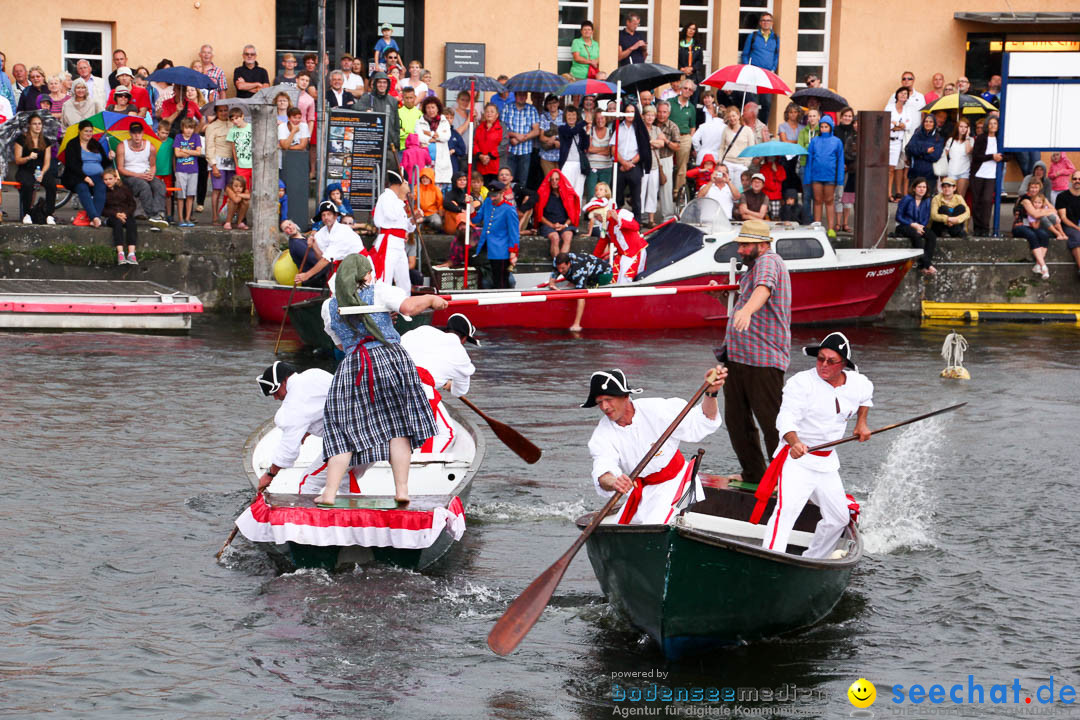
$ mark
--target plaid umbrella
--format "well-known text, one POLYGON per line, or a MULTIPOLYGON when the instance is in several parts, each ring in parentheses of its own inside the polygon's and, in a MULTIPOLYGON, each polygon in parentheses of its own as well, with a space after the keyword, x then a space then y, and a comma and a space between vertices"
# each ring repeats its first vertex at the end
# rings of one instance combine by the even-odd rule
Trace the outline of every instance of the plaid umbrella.
MULTIPOLYGON (((143 124, 143 137, 150 142, 155 151, 159 148, 161 141, 146 121, 144 117, 117 113, 109 111, 104 111, 86 119, 95 127, 93 138, 101 142, 106 141, 113 151, 120 142, 130 138, 129 128, 134 121, 143 124)), ((79 134, 78 124, 73 124, 67 128, 61 141, 58 159, 62 161, 64 154, 63 150, 71 139, 79 134)))
POLYGON ((0 125, 0 178, 6 178, 9 163, 14 161, 14 140, 20 135, 25 133, 30 119, 35 116, 43 118, 43 136, 51 142, 59 135, 60 129, 59 121, 48 112, 19 112, 6 122, 0 125))
POLYGON ((501 93, 507 91, 507 88, 496 80, 490 77, 481 75, 459 75, 448 79, 441 83, 439 86, 452 91, 467 91, 474 90, 478 92, 490 92, 501 93))
POLYGON ((563 78, 556 74, 540 70, 535 70, 521 73, 510 78, 506 84, 506 88, 515 92, 534 92, 555 93, 567 83, 563 78))
POLYGON ((590 79, 584 79, 575 81, 567 84, 558 90, 557 95, 615 95, 617 88, 615 83, 590 79))
POLYGON ((751 93, 780 94, 789 95, 792 91, 783 80, 773 73, 763 68, 751 65, 735 64, 720 69, 713 73, 703 80, 703 84, 720 88, 725 91, 738 91, 751 93))
POLYGON ((837 112, 850 105, 845 98, 826 88, 820 87, 811 88, 807 87, 794 92, 790 97, 794 101, 805 107, 807 106, 807 102, 811 97, 817 100, 819 109, 826 112, 837 112))
POLYGON ((998 109, 982 98, 974 95, 953 93, 941 97, 921 110, 925 113, 931 113, 940 110, 954 111, 959 109, 962 114, 984 114, 998 109))

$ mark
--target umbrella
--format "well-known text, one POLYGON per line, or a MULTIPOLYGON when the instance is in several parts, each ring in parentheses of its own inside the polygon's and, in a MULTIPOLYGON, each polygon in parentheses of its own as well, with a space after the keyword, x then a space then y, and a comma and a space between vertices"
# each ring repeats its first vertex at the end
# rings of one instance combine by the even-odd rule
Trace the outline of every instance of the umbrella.
POLYGON ((198 89, 213 90, 217 89, 216 82, 204 74, 184 66, 175 66, 158 70, 148 76, 148 81, 168 83, 194 87, 198 89))
MULTIPOLYGON (((101 142, 103 138, 109 143, 111 149, 115 150, 116 145, 120 142, 129 139, 130 135, 129 129, 132 122, 140 122, 144 128, 143 135, 151 144, 155 151, 159 148, 161 141, 148 124, 144 117, 117 113, 108 111, 104 111, 86 119, 95 127, 93 138, 101 142)), ((63 160, 63 150, 69 141, 79 134, 78 124, 73 124, 67 128, 60 143, 61 150, 58 154, 58 159, 63 160)))
POLYGON ((651 90, 665 83, 669 83, 682 77, 683 73, 677 69, 666 65, 654 63, 640 63, 621 66, 607 76, 608 83, 615 83, 621 80, 623 91, 632 93, 642 90, 651 90))
POLYGON ((510 78, 506 84, 506 88, 515 92, 535 92, 554 93, 567 83, 565 79, 556 74, 540 70, 535 70, 521 73, 510 78))
POLYGON ((42 133, 45 138, 54 139, 59 136, 60 128, 59 121, 48 112, 28 112, 24 111, 15 114, 12 118, 0 125, 0 178, 6 177, 9 162, 13 161, 14 155, 14 142, 15 138, 26 132, 29 121, 32 117, 41 117, 43 121, 42 133))
POLYGON ((492 92, 499 93, 506 92, 508 88, 491 77, 482 75, 459 75, 448 79, 440 83, 440 87, 453 91, 465 91, 474 90, 478 92, 492 92))
POLYGON ((611 82, 595 80, 594 78, 574 81, 565 85, 556 93, 560 95, 614 95, 617 90, 616 84, 611 82))
POLYGON ((752 145, 743 150, 737 157, 761 157, 807 155, 807 150, 797 143, 792 143, 780 141, 770 141, 764 143, 752 145))
POLYGON ((980 97, 972 95, 952 93, 939 98, 929 105, 922 108, 922 112, 931 113, 940 110, 946 110, 953 111, 959 109, 962 114, 984 114, 998 109, 980 97))
POLYGON ((213 101, 208 102, 200 108, 200 112, 206 117, 212 118, 215 114, 215 108, 221 104, 230 108, 235 106, 240 108, 244 113, 246 118, 250 119, 251 115, 251 110, 248 106, 262 103, 254 96, 250 98, 219 98, 213 101))
POLYGON ((295 84, 282 83, 281 84, 261 89, 254 94, 252 98, 256 103, 260 103, 273 104, 277 95, 282 92, 286 93, 289 97, 291 106, 297 104, 300 91, 295 84))
POLYGON ((797 102, 803 106, 807 106, 807 101, 811 98, 816 99, 820 110, 827 112, 837 112, 850 105, 845 98, 826 88, 820 87, 812 88, 808 87, 796 91, 790 96, 792 100, 797 102))
POLYGON ((773 73, 763 68, 751 65, 735 64, 719 69, 703 80, 703 84, 720 88, 726 91, 739 91, 747 93, 781 94, 789 95, 792 91, 783 80, 773 73))

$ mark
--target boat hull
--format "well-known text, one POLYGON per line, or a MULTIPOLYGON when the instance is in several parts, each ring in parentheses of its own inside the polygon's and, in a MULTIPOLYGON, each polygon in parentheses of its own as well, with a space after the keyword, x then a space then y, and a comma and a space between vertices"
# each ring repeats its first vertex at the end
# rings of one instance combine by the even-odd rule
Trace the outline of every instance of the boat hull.
MULTIPOLYGON (((908 259, 881 263, 823 269, 791 271, 792 299, 792 323, 802 325, 871 319, 879 317, 913 262, 908 259)), ((727 298, 719 293, 691 293, 693 294, 646 296, 619 299, 601 298, 587 300, 581 326, 586 329, 663 329, 725 326, 727 321, 727 298)), ((478 327, 566 328, 572 325, 576 309, 576 301, 549 301, 538 303, 454 307, 452 311, 464 314, 478 327)), ((665 282, 665 285, 702 285, 714 281, 720 284, 728 284, 728 275, 711 273, 665 282)), ((444 325, 451 312, 445 310, 434 313, 432 324, 444 325)))
MULTIPOLYGON (((318 350, 333 351, 335 347, 334 343, 326 332, 321 313, 323 298, 319 298, 298 302, 294 302, 288 309, 289 322, 295 330, 301 341, 305 345, 318 350)), ((430 324, 431 316, 428 312, 407 319, 403 316, 399 315, 394 316, 394 328, 401 335, 420 326, 430 324)))
MULTIPOLYGON (((721 647, 751 642, 813 625, 829 614, 844 593, 853 569, 861 557, 861 543, 856 529, 848 529, 852 549, 843 560, 812 560, 762 549, 759 541, 735 539, 716 533, 675 525, 624 526, 601 524, 586 542, 587 553, 602 590, 614 607, 634 625, 652 637, 667 658, 675 660, 721 647)), ((796 525, 813 529, 813 517, 809 514, 796 525)), ((593 516, 580 517, 577 524, 583 528, 593 516)))
POLYGON ((149 281, 103 280, 9 279, 0 279, 0 329, 60 331, 82 331, 105 330, 172 333, 181 333, 191 330, 192 314, 203 313, 203 306, 199 298, 149 281))
MULTIPOLYGON (((265 282, 249 282, 248 286, 255 312, 261 322, 280 325, 285 317, 285 308, 289 305, 290 295, 293 289, 291 286, 265 282)), ((292 296, 293 303, 322 297, 326 292, 325 288, 309 288, 300 286, 296 288, 292 296)))

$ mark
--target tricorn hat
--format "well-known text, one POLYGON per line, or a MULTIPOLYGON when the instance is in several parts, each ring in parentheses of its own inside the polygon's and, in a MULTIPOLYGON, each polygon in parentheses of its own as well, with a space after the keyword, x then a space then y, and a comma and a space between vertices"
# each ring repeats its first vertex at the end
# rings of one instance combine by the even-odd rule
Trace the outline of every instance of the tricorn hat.
POLYGON ((447 322, 446 331, 455 333, 466 341, 480 348, 480 343, 475 337, 476 328, 466 316, 459 313, 455 313, 449 317, 447 322))
POLYGON ((272 365, 268 367, 261 375, 256 378, 260 388, 265 396, 271 396, 279 390, 282 383, 290 376, 296 372, 294 367, 282 361, 275 361, 272 365))
POLYGON ((630 388, 623 371, 619 369, 610 369, 612 370, 598 371, 593 373, 590 380, 589 397, 580 407, 588 408, 597 406, 596 398, 601 395, 624 397, 642 392, 642 388, 630 388))
POLYGON ((338 207, 331 201, 324 199, 319 205, 314 217, 312 219, 312 223, 320 222, 321 220, 322 213, 328 211, 334 213, 336 217, 339 213, 338 207))
POLYGON ((807 356, 816 357, 822 348, 833 350, 843 358, 847 367, 853 370, 858 370, 857 365, 851 360, 851 343, 842 332, 833 332, 826 336, 819 344, 806 346, 802 349, 807 356))

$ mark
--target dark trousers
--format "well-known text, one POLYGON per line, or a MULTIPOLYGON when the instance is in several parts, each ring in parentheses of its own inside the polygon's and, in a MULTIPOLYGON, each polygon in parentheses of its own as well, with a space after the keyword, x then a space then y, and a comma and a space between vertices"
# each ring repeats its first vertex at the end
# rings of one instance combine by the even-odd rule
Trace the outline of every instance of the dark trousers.
POLYGON ((617 178, 617 187, 615 197, 615 208, 621 208, 623 204, 623 195, 629 188, 631 209, 635 219, 641 220, 641 189, 643 174, 640 165, 635 165, 631 171, 627 172, 620 171, 617 178))
POLYGON ((197 191, 196 200, 196 205, 204 205, 207 192, 209 168, 205 157, 200 156, 196 158, 198 167, 197 191))
MULTIPOLYGON (((304 272, 310 269, 318 262, 314 252, 308 250, 307 241, 302 237, 289 238, 289 248, 290 256, 300 272, 304 272)), ((332 265, 326 265, 324 269, 301 284, 305 287, 326 287, 332 265)))
POLYGON ((506 157, 507 165, 511 171, 514 180, 522 186, 527 186, 528 184, 531 159, 531 154, 523 154, 519 155, 508 153, 506 157))
POLYGON ((113 245, 117 247, 137 245, 137 230, 134 218, 130 218, 126 221, 122 221, 115 217, 110 217, 105 220, 105 224, 112 229, 113 245))
MULTIPOLYGON (((35 181, 33 171, 23 173, 20 169, 15 175, 15 180, 20 183, 19 196, 19 220, 31 210, 35 181)), ((53 216, 55 208, 56 191, 56 179, 51 171, 44 174, 40 183, 45 192, 45 208, 47 216, 53 216)))
POLYGON ((898 224, 896 228, 896 235, 910 239, 913 247, 923 249, 923 255, 919 260, 918 265, 920 269, 924 269, 929 268, 932 264, 933 257, 936 247, 936 236, 933 230, 929 227, 924 228, 924 234, 920 235, 911 225, 905 224, 898 224))
POLYGON ((931 227, 932 231, 938 236, 945 236, 957 238, 962 238, 966 237, 966 232, 963 223, 950 226, 940 222, 932 222, 931 227))
POLYGON ((996 183, 995 179, 985 179, 976 177, 971 181, 973 234, 977 236, 986 236, 990 234, 990 226, 993 218, 994 198, 996 183))
POLYGON ((767 124, 768 124, 773 98, 773 94, 765 93, 759 93, 757 96, 757 100, 759 107, 758 119, 767 124))
POLYGON ((1025 239, 1032 250, 1039 248, 1048 248, 1051 236, 1050 232, 1042 228, 1034 228, 1023 225, 1017 225, 1012 228, 1012 233, 1014 237, 1025 239))
POLYGON ((813 222, 813 209, 814 199, 812 186, 809 184, 803 184, 802 196, 803 200, 802 205, 802 215, 801 224, 808 225, 813 222))
POLYGON ((494 259, 489 259, 493 278, 492 284, 494 289, 504 289, 509 288, 509 275, 510 259, 504 259, 500 260, 494 259))
POLYGON ((758 367, 730 361, 725 364, 729 373, 724 386, 724 420, 732 446, 740 462, 743 480, 752 483, 759 482, 768 464, 762 452, 758 428, 754 423, 755 416, 764 434, 766 455, 771 458, 779 443, 779 435, 776 426, 776 418, 781 404, 784 379, 784 371, 771 367, 758 367))

